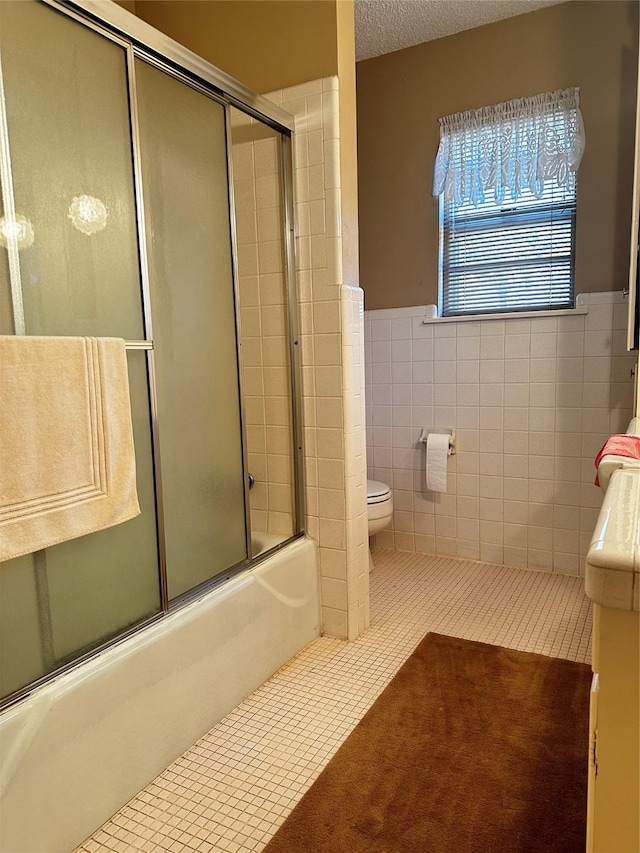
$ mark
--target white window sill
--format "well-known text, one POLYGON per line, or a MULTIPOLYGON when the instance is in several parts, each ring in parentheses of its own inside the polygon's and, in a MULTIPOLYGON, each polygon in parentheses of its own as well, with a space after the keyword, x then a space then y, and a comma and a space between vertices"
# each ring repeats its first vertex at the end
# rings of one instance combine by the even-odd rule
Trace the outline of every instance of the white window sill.
POLYGON ((446 317, 426 317, 422 319, 422 325, 458 322, 464 322, 493 320, 516 319, 568 316, 585 315, 589 313, 588 307, 578 307, 571 309, 565 309, 522 312, 510 312, 487 314, 466 315, 446 317))

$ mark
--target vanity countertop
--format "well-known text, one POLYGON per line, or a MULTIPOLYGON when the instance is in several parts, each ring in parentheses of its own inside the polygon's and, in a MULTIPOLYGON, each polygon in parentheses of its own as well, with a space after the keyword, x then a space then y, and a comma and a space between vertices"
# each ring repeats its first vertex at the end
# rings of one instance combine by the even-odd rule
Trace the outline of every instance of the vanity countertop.
POLYGON ((599 605, 630 611, 640 611, 640 465, 632 463, 619 468, 612 473, 600 512, 586 560, 585 589, 587 596, 599 605))

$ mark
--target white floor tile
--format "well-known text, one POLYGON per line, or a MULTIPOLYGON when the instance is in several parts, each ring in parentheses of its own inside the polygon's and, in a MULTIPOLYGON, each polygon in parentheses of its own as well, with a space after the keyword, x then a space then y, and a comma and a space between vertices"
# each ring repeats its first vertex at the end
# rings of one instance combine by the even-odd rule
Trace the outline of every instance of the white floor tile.
POLYGON ((528 571, 458 559, 375 549, 375 570, 371 577, 371 628, 352 644, 324 636, 309 645, 144 789, 77 849, 76 853, 105 853, 109 851, 171 851, 175 853, 259 853, 382 690, 428 630, 582 662, 590 661, 591 609, 581 578, 528 571))

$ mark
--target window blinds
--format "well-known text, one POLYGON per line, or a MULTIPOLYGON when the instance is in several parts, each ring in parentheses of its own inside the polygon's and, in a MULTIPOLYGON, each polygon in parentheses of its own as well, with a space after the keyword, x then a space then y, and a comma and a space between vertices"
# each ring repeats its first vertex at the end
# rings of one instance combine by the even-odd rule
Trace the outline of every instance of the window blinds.
POLYGON ((529 191, 523 193, 517 201, 498 207, 492 199, 475 207, 470 203, 460 206, 442 199, 442 226, 441 303, 443 316, 525 310, 569 308, 573 306, 574 241, 575 229, 576 195, 575 179, 569 187, 559 188, 553 183, 547 184, 541 198, 537 198, 529 191))

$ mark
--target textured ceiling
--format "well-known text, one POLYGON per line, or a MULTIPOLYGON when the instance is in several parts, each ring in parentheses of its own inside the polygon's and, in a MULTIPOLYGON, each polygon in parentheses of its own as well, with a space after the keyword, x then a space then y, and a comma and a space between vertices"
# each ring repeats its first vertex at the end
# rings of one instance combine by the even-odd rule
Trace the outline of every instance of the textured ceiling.
POLYGON ((371 58, 455 33, 559 3, 565 0, 355 0, 356 60, 371 58))

